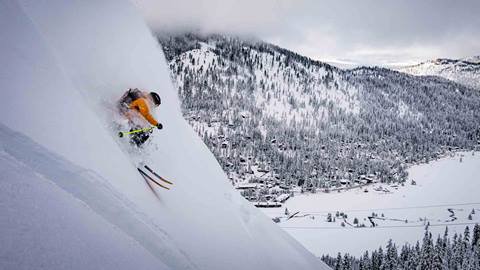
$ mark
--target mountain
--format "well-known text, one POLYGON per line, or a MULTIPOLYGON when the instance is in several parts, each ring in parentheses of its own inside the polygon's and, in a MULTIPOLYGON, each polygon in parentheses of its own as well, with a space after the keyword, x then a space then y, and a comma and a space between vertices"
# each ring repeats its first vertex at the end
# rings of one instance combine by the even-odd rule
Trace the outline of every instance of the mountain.
POLYGON ((0 61, 3 65, 0 74, 4 103, 0 110, 0 205, 2 210, 0 220, 0 269, 329 269, 323 263, 238 194, 228 182, 226 175, 206 146, 183 118, 177 93, 172 86, 163 53, 141 16, 130 2, 116 0, 94 1, 38 1, 21 0, 17 1, 0 1, 0 61), (139 150, 117 136, 118 130, 112 122, 115 117, 115 103, 128 87, 159 91, 163 102, 156 116, 164 125, 164 129, 153 134, 150 144, 139 150), (171 190, 164 190, 150 185, 138 174, 136 166, 142 161, 174 183, 171 190))
POLYGON ((272 201, 280 194, 288 194, 297 189, 314 191, 318 188, 339 188, 375 181, 390 182, 403 182, 407 177, 406 169, 409 164, 429 161, 456 149, 473 149, 480 137, 480 93, 462 85, 437 77, 418 77, 382 68, 361 68, 343 70, 261 41, 222 35, 164 34, 158 36, 169 64, 172 78, 182 101, 183 114, 217 158, 233 184, 242 190, 244 196, 253 201, 272 201))
POLYGON ((428 61, 415 65, 400 68, 399 71, 414 75, 429 76, 439 76, 476 89, 480 91, 480 56, 474 56, 456 60, 448 59, 439 59, 428 61))

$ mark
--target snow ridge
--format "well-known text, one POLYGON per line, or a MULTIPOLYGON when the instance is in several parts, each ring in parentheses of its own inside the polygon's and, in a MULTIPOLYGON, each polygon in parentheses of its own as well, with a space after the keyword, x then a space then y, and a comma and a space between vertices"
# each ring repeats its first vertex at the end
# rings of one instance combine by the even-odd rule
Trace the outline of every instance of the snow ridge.
POLYGON ((419 76, 437 76, 445 78, 478 90, 480 90, 480 56, 473 56, 455 60, 439 58, 439 59, 427 61, 419 64, 400 68, 399 71, 419 76))

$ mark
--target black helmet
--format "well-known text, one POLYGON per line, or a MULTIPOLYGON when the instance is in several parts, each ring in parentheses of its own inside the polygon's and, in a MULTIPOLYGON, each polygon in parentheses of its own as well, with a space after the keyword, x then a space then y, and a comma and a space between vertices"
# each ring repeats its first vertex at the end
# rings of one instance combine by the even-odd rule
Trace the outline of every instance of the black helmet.
POLYGON ((161 100, 160 96, 156 93, 155 92, 151 92, 150 94, 155 105, 158 106, 161 104, 161 100))

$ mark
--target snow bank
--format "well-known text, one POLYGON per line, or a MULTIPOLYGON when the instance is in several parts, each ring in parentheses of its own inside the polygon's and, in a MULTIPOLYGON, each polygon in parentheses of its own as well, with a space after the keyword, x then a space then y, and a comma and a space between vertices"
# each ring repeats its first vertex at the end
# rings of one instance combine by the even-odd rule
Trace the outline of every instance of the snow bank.
POLYGON ((22 266, 30 268, 32 262, 44 262, 45 268, 96 268, 95 263, 109 269, 131 269, 132 264, 145 270, 155 265, 159 268, 186 269, 312 269, 326 268, 313 255, 237 194, 230 185, 214 157, 182 118, 176 93, 172 88, 164 58, 159 46, 134 8, 126 1, 35 0, 1 1, 0 6, 0 61, 5 68, 0 70, 3 97, 6 101, 1 108, 1 170, 9 173, 3 174, 0 188, 2 209, 9 209, 6 215, 2 212, 0 225, 2 243, 9 243, 8 249, 0 249, 3 267, 21 268, 21 253, 30 257, 22 266), (164 124, 164 130, 155 133, 148 151, 138 155, 131 154, 127 144, 116 138, 111 126, 112 104, 129 86, 158 91, 162 97, 162 105, 156 117, 164 124), (165 177, 175 182, 172 191, 151 190, 138 174, 132 163, 143 160, 165 177), (54 217, 61 217, 61 222, 49 220, 54 217), (15 213, 25 213, 16 221, 15 213), (83 258, 86 264, 75 264, 83 258), (24 252, 12 255, 11 250, 24 252), (105 251, 111 244, 117 247, 105 251), (19 221, 26 225, 18 228, 19 221))

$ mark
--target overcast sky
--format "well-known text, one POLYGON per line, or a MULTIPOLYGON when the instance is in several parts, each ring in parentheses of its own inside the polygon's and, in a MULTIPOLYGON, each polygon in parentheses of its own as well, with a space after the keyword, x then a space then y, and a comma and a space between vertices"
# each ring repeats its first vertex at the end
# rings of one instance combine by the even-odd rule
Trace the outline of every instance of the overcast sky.
POLYGON ((399 0, 395 1, 385 0, 351 0, 347 1, 297 0, 132 0, 143 13, 154 30, 195 30, 205 32, 224 32, 242 35, 251 35, 318 60, 329 61, 350 62, 371 65, 380 65, 396 63, 410 63, 442 57, 451 58, 459 58, 480 54, 480 0, 399 0))

